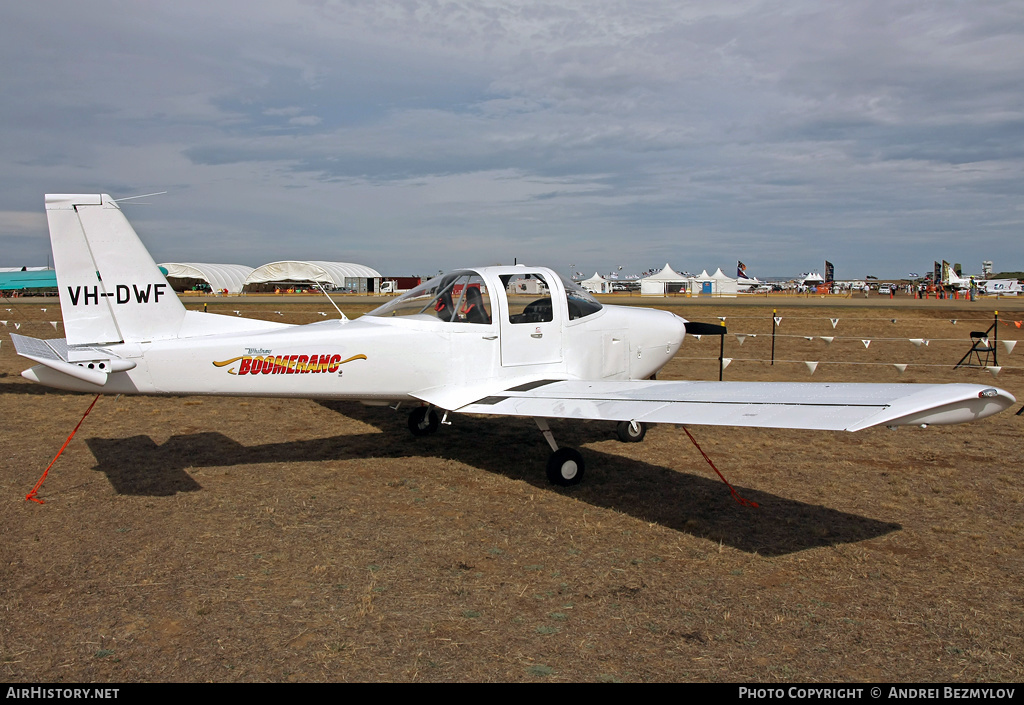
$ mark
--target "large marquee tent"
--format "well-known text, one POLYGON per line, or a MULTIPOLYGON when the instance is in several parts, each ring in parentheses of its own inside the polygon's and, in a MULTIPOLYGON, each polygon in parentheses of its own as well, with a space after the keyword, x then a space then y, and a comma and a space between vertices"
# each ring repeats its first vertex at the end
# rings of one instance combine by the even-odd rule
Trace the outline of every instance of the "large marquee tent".
POLYGON ((227 290, 228 294, 236 295, 240 293, 249 274, 253 271, 252 267, 234 264, 186 263, 161 263, 160 267, 167 271, 167 278, 193 279, 205 281, 217 293, 227 290))
POLYGON ((712 292, 714 295, 727 296, 735 296, 738 292, 738 280, 732 278, 727 275, 719 268, 710 277, 713 283, 713 288, 712 292))
POLYGON ((245 280, 245 286, 283 282, 315 282, 338 289, 348 288, 360 293, 373 293, 379 290, 382 275, 372 268, 358 264, 339 262, 315 261, 282 261, 265 264, 253 270, 245 280))
POLYGON ((591 294, 597 293, 602 294, 611 293, 612 289, 612 284, 598 273, 596 271, 594 276, 588 279, 579 282, 580 286, 591 294))
POLYGON ((667 293, 674 293, 679 291, 687 282, 687 277, 676 272, 667 262, 662 270, 640 280, 641 290, 641 295, 663 296, 667 293))
POLYGON ((55 289, 57 285, 55 271, 51 269, 26 267, 17 269, 9 268, 0 269, 0 291, 18 291, 28 289, 55 289))

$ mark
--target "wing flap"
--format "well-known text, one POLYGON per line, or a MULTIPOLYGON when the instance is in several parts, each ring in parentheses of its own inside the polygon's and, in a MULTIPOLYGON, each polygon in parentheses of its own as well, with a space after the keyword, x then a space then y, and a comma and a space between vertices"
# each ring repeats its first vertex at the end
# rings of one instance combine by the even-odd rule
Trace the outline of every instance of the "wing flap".
POLYGON ((1014 397, 1003 390, 968 384, 921 385, 903 384, 838 384, 653 381, 609 381, 605 382, 561 381, 526 390, 511 389, 479 399, 456 410, 463 413, 492 414, 619 421, 628 420, 663 423, 827 430, 857 430, 880 424, 896 425, 957 423, 983 418, 1013 405, 1014 397))

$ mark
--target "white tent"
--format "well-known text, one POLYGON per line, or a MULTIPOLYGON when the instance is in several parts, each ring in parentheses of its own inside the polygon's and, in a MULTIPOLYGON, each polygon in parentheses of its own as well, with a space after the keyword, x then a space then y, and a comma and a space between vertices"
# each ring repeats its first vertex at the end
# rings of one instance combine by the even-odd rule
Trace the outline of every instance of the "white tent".
POLYGON ((350 263, 319 261, 280 261, 262 265, 251 272, 245 281, 245 285, 273 282, 317 282, 336 288, 350 288, 360 293, 374 292, 378 291, 382 275, 372 268, 362 265, 350 263))
POLYGON ((723 296, 735 296, 738 292, 738 280, 728 277, 719 267, 711 277, 714 283, 713 286, 713 294, 723 296))
POLYGON ((167 271, 167 278, 181 278, 200 279, 206 281, 215 292, 221 292, 225 290, 230 294, 236 294, 240 293, 247 277, 253 271, 253 267, 231 264, 191 263, 163 263, 158 265, 167 271))
POLYGON ((714 293, 714 281, 704 268, 700 275, 690 275, 687 279, 688 290, 695 296, 704 293, 714 293), (705 283, 709 284, 705 291, 705 283))
POLYGON ((673 270, 667 262, 662 270, 640 280, 641 288, 641 295, 664 296, 666 292, 678 291, 681 286, 685 285, 688 278, 673 270))
POLYGON ((595 271, 594 276, 589 279, 585 280, 579 282, 580 286, 590 293, 598 293, 600 294, 611 293, 612 289, 611 283, 595 271))

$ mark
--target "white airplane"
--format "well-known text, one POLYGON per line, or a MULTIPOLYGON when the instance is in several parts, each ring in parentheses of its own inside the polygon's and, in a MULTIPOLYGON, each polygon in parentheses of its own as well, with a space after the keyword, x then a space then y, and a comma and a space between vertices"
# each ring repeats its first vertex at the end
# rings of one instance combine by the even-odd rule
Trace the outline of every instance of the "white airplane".
POLYGON ((185 310, 116 203, 107 195, 47 195, 45 202, 67 338, 45 341, 12 334, 17 353, 39 364, 22 373, 33 382, 65 390, 107 394, 268 396, 352 400, 372 405, 414 403, 408 426, 414 434, 432 433, 452 412, 533 417, 552 450, 546 472, 553 483, 572 486, 584 477, 584 461, 578 450, 558 446, 547 423, 549 417, 617 421, 621 440, 641 441, 649 423, 698 424, 853 431, 881 424, 892 426, 959 423, 989 416, 1013 405, 1015 398, 1001 389, 971 384, 840 384, 661 381, 652 378, 676 354, 686 333, 725 333, 722 326, 689 322, 663 310, 604 305, 550 269, 520 265, 457 270, 435 278, 355 320, 326 320, 300 326, 185 310))
MULTIPOLYGON (((979 292, 986 295, 1017 295, 1024 291, 1019 281, 1015 279, 993 279, 989 280, 973 279, 979 292)), ((972 278, 957 275, 954 269, 947 262, 943 261, 942 268, 944 285, 961 290, 970 290, 972 278)))
POLYGON ((1015 279, 994 279, 992 280, 982 280, 978 282, 979 288, 981 292, 987 295, 1007 295, 1016 296, 1024 292, 1020 281, 1015 279))

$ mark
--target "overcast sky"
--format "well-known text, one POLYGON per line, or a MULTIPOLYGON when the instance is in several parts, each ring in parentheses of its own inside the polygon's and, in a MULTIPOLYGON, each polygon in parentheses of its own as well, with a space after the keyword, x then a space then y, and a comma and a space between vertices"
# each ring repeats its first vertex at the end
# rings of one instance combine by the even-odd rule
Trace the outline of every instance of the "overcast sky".
POLYGON ((122 205, 156 260, 259 264, 284 258, 361 262, 391 276, 518 260, 569 271, 636 272, 670 262, 677 270, 734 272, 738 258, 756 275, 793 275, 834 261, 838 278, 891 277, 929 270, 934 258, 960 262, 973 274, 990 258, 998 271, 1024 268, 1024 3, 944 0, 754 1, 560 0, 556 3, 428 0, 216 2, 6 2, 0 13, 0 266, 47 263, 43 193, 109 193, 116 198, 167 190, 168 194, 122 205))

